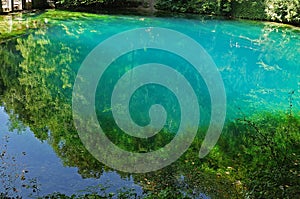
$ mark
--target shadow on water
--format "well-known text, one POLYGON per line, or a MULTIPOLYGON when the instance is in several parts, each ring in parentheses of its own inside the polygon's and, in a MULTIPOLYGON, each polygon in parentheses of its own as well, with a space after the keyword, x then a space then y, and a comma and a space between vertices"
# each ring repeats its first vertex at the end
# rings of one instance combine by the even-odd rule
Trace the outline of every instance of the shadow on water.
MULTIPOLYGON (((176 98, 164 88, 145 87, 136 92, 133 101, 140 102, 132 106, 133 119, 142 125, 148 124, 147 112, 151 104, 158 103, 162 104, 170 114, 164 129, 157 135, 148 139, 137 139, 122 133, 114 121, 110 107, 110 94, 116 81, 129 69, 143 63, 155 61, 171 65, 187 77, 196 91, 201 94, 197 97, 201 106, 202 119, 197 137, 187 152, 178 160, 169 166, 161 170, 144 174, 133 174, 118 172, 102 164, 90 154, 80 140, 72 120, 72 91, 76 75, 82 61, 97 44, 111 35, 125 30, 149 25, 175 28, 189 35, 201 43, 215 61, 223 78, 226 88, 228 103, 226 132, 243 131, 230 123, 233 119, 241 116, 241 110, 248 115, 254 110, 272 112, 285 111, 287 93, 294 89, 293 104, 297 109, 300 103, 299 68, 294 66, 299 66, 299 36, 290 29, 277 27, 273 24, 260 24, 256 26, 237 26, 236 22, 204 21, 177 19, 161 19, 124 16, 102 16, 91 18, 85 15, 66 18, 62 20, 58 13, 54 13, 52 22, 48 13, 49 24, 39 28, 27 35, 9 41, 0 45, 0 99, 5 112, 9 117, 9 125, 1 124, 15 132, 28 132, 40 141, 46 143, 41 148, 32 144, 32 150, 50 147, 55 153, 57 162, 61 161, 64 167, 77 168, 65 178, 71 178, 78 173, 85 184, 84 179, 117 178, 118 185, 111 185, 102 181, 102 185, 97 186, 95 181, 82 192, 97 193, 110 197, 109 193, 133 197, 143 196, 154 197, 181 197, 216 198, 240 198, 246 185, 240 182, 243 178, 236 167, 221 160, 228 143, 234 139, 235 134, 230 141, 222 137, 219 144, 208 158, 198 160, 198 151, 207 128, 210 111, 210 103, 209 94, 200 75, 196 74, 187 61, 164 52, 152 52, 151 57, 143 51, 137 51, 132 54, 127 54, 114 62, 104 78, 100 80, 96 95, 100 99, 96 105, 98 118, 109 138, 121 148, 131 151, 144 153, 155 150, 167 144, 173 138, 178 126, 180 115, 176 98), (196 30, 186 30, 187 26, 196 28, 196 30), (154 89, 157 95, 149 95, 154 89), (129 24, 123 25, 123 20, 127 20, 129 24), (230 177, 235 170, 237 176, 230 177)), ((41 182, 39 194, 44 195, 59 190, 59 186, 65 186, 64 180, 42 171, 30 170, 27 175, 35 179, 35 172, 40 174, 45 181, 41 182), (43 187, 47 187, 47 191, 43 192, 43 187)), ((41 169, 33 165, 39 161, 32 159, 27 163, 31 168, 41 169)), ((78 192, 71 188, 65 194, 78 192)), ((234 144, 235 150, 242 150, 234 144)), ((38 159, 44 160, 43 153, 38 159)), ((239 153, 231 151, 227 153, 239 153)))

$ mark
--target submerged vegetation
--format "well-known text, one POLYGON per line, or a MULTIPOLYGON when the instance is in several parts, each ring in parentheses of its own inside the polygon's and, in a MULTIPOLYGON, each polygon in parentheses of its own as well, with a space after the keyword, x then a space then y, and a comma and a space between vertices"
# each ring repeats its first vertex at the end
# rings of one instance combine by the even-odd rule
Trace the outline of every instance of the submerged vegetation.
MULTIPOLYGON (((299 188, 300 168, 299 170, 300 158, 300 118, 296 116, 282 113, 276 115, 265 112, 250 118, 244 118, 238 119, 227 124, 219 141, 210 154, 204 159, 198 159, 198 150, 202 142, 202 134, 200 130, 197 138, 187 152, 177 161, 171 165, 159 171, 143 174, 134 174, 133 178, 143 187, 144 193, 139 196, 134 189, 124 189, 120 188, 118 192, 110 193, 106 192, 106 187, 99 186, 85 194, 78 194, 70 196, 58 193, 54 193, 40 198, 153 198, 166 198, 170 197, 183 198, 208 198, 206 194, 213 198, 298 198, 300 195, 299 188)), ((79 138, 73 135, 71 140, 66 135, 60 135, 60 139, 68 140, 63 148, 56 148, 56 152, 63 158, 68 166, 73 165, 89 172, 80 174, 86 177, 99 177, 101 168, 109 169, 97 162, 93 157, 89 155, 79 141, 79 138), (83 150, 86 152, 80 154, 77 152, 83 150)), ((16 190, 14 185, 6 183, 13 181, 7 181, 2 185, 7 186, 8 191, 16 190)), ((120 173, 125 178, 128 175, 120 173)), ((1 174, 7 176, 6 172, 1 174)))
POLYGON ((300 139, 299 135, 300 131, 300 118, 294 116, 281 113, 276 114, 262 113, 260 115, 254 116, 251 119, 243 118, 231 123, 225 127, 223 138, 219 142, 219 151, 222 155, 214 160, 223 166, 228 165, 228 175, 232 175, 244 185, 244 193, 251 198, 296 198, 300 196, 299 186, 300 188, 299 178, 300 166, 299 168, 300 154, 300 139))
MULTIPOLYGON (((106 193, 106 187, 99 186, 85 194, 76 194, 69 196, 59 193, 54 193, 40 198, 171 198, 209 198, 207 194, 212 198, 300 198, 300 112, 293 108, 294 104, 293 97, 298 91, 293 91, 287 94, 290 101, 286 102, 287 112, 274 112, 262 111, 257 114, 243 116, 237 119, 228 121, 218 142, 209 155, 203 159, 198 159, 198 152, 203 140, 205 129, 200 129, 197 136, 192 145, 182 157, 171 165, 159 171, 143 174, 132 174, 136 183, 142 186, 144 193, 139 195, 133 190, 121 189, 114 193, 106 193)), ((61 11, 50 11, 38 16, 17 22, 13 22, 11 32, 1 32, 0 39, 9 38, 13 33, 17 35, 27 33, 27 37, 20 37, 4 43, 0 46, 0 101, 5 108, 14 124, 13 128, 20 126, 28 126, 38 139, 49 143, 64 165, 78 168, 78 173, 84 178, 99 178, 103 172, 112 170, 95 159, 82 144, 73 124, 71 102, 71 93, 79 63, 81 62, 80 55, 88 47, 62 41, 54 43, 46 33, 51 25, 58 24, 56 31, 61 29, 70 37, 79 38, 85 30, 73 29, 58 22, 62 20, 74 20, 75 24, 82 18, 100 17, 92 14, 61 11), (52 56, 48 60, 45 55, 52 56)), ((241 3, 246 1, 215 1, 224 3, 218 7, 214 7, 214 1, 193 1, 195 4, 183 4, 184 1, 165 1, 159 0, 157 6, 166 6, 166 9, 183 12, 194 12, 198 13, 213 12, 230 13, 234 4, 241 3), (174 6, 169 8, 169 4, 174 6)), ((5 181, 1 184, 6 192, 0 194, 0 198, 19 196, 14 181, 21 181, 20 187, 24 186, 38 192, 37 181, 22 183, 28 171, 19 169, 18 172, 7 170, 7 166, 3 163, 0 167, 0 177, 5 181)), ((128 143, 134 142, 127 137, 112 133, 110 138, 125 149, 134 151, 143 152, 156 149, 170 140, 169 132, 162 132, 154 141, 150 139, 140 145, 135 144, 130 149, 128 143)), ((284 32, 284 28, 279 28, 275 26, 266 26, 259 41, 252 41, 260 44, 266 52, 275 47, 274 40, 268 37, 278 30, 284 32)), ((299 7, 287 8, 289 12, 279 13, 275 6, 282 6, 281 1, 276 1, 269 13, 275 12, 279 14, 272 14, 275 20, 289 21, 288 14, 294 21, 300 20, 293 14, 292 9, 299 7)), ((273 54, 269 57, 262 57, 267 55, 262 54, 261 60, 274 60, 281 59, 284 54, 296 63, 297 55, 290 55, 287 51, 278 51, 281 55, 273 54)), ((0 153, 0 161, 15 160, 6 154, 5 144, 0 153)), ((61 5, 75 3, 82 5, 83 1, 61 1, 61 5)), ((288 49, 285 45, 290 41, 288 37, 281 40, 280 45, 288 49)), ((276 67, 260 64, 268 71, 274 71, 276 67)), ((105 125, 110 128, 113 124, 108 118, 105 125)), ((131 174, 118 172, 124 178, 128 178, 131 174)), ((102 20, 109 20, 107 16, 102 15, 102 20)), ((227 56, 234 54, 232 49, 227 56)), ((9 23, 4 20, 4 27, 9 23)), ((91 3, 95 1, 85 1, 91 3)))

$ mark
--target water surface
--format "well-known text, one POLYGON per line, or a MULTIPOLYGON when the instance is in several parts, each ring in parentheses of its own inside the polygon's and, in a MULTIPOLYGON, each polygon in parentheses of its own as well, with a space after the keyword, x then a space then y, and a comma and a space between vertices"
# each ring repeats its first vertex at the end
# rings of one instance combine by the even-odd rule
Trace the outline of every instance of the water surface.
MULTIPOLYGON (((274 113, 280 111, 288 113, 292 104, 294 113, 300 110, 300 30, 272 23, 204 19, 195 17, 191 19, 166 17, 152 17, 109 15, 90 16, 84 14, 73 17, 59 18, 59 12, 51 18, 44 19, 43 26, 1 45, 0 50, 0 98, 2 105, 0 112, 0 136, 9 135, 7 152, 15 154, 22 164, 19 169, 25 168, 29 170, 28 176, 38 179, 41 195, 57 192, 71 194, 101 184, 109 187, 106 192, 115 192, 122 187, 133 188, 138 194, 142 194, 142 190, 149 189, 150 184, 144 175, 134 175, 118 172, 105 166, 92 157, 82 144, 74 127, 72 119, 72 90, 78 69, 88 53, 101 42, 113 35, 131 29, 146 27, 161 27, 178 31, 196 40, 210 54, 218 69, 224 82, 227 98, 227 114, 226 121, 266 111, 274 113)), ((204 129, 208 126, 211 105, 208 91, 203 80, 187 62, 173 54, 149 49, 146 53, 142 50, 129 53, 117 59, 105 73, 104 77, 99 82, 96 95, 98 99, 96 106, 98 117, 103 128, 109 132, 110 139, 126 150, 139 151, 143 152, 159 148, 172 139, 173 134, 159 136, 150 141, 142 141, 130 138, 122 133, 113 120, 110 105, 111 92, 117 80, 127 71, 143 63, 156 62, 163 63, 176 69, 186 77, 196 92, 202 117, 199 126, 204 129), (134 143, 140 141, 140 146, 134 143)), ((161 103, 168 112, 166 131, 176 132, 180 115, 178 108, 178 102, 172 93, 162 87, 152 86, 140 88, 132 99, 132 118, 141 125, 145 125, 149 122, 148 111, 150 106, 155 103, 161 103)), ((180 168, 175 168, 167 173, 173 186, 185 191, 184 184, 188 182, 180 168)), ((161 183, 159 177, 163 171, 158 171, 153 178, 153 183, 161 183)), ((203 187, 197 187, 197 193, 206 192, 213 195, 203 187)), ((32 22, 35 18, 25 18, 32 22)))

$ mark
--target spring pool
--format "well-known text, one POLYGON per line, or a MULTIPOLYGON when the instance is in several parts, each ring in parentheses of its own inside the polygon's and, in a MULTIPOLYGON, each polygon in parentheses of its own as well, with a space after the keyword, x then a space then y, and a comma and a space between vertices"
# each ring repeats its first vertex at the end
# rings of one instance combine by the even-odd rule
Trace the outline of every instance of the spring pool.
MULTIPOLYGON (((120 15, 110 15, 68 14, 58 11, 49 11, 50 13, 37 16, 10 19, 12 24, 23 26, 37 24, 35 29, 1 44, 0 49, 0 98, 1 102, 0 119, 1 150, 11 154, 2 163, 1 174, 6 176, 1 179, 12 179, 6 182, 7 186, 21 187, 22 181, 7 177, 7 173, 21 172, 25 169, 29 171, 27 177, 34 181, 25 183, 39 186, 38 194, 43 195, 58 192, 65 194, 99 192, 103 194, 116 193, 123 189, 141 196, 146 189, 155 192, 155 188, 167 186, 174 187, 187 194, 193 194, 203 198, 215 195, 213 189, 205 189, 213 183, 203 176, 207 181, 199 186, 194 185, 181 167, 181 160, 174 165, 150 174, 135 174, 120 172, 101 163, 91 155, 82 142, 73 123, 72 105, 73 87, 79 70, 83 62, 94 48, 114 35, 139 28, 163 28, 179 32, 196 41, 213 61, 223 82, 226 96, 226 113, 225 124, 237 118, 258 114, 262 112, 277 113, 300 112, 300 29, 275 23, 208 19, 193 16, 188 18, 176 17, 151 17, 120 15), (4 165, 14 165, 14 157, 20 162, 14 171, 4 165)), ((139 87, 130 100, 130 110, 133 121, 142 127, 152 122, 148 112, 153 103, 163 105, 167 114, 166 123, 160 134, 151 139, 142 140, 126 135, 114 120, 111 106, 111 96, 116 83, 125 73, 140 65, 148 63, 159 63, 170 66, 185 77, 194 91, 198 102, 200 114, 199 128, 207 130, 212 112, 210 91, 204 79, 187 60, 173 53, 151 48, 142 48, 124 54, 111 62, 110 66, 103 74, 95 90, 95 108, 99 122, 111 141, 124 150, 145 153, 156 150, 172 140, 180 126, 181 105, 175 94, 163 86, 154 84, 139 87)), ((131 46, 132 42, 125 39, 119 43, 113 43, 112 49, 122 46, 122 42, 131 46)), ((168 79, 168 74, 158 72, 153 74, 163 79, 168 79)), ((24 197, 31 193, 32 188, 26 189, 20 188, 24 197)), ((199 56, 196 52, 190 52, 195 59, 199 56)), ((7 29, 0 29, 7 32, 12 29, 6 23, 7 29)), ((221 184, 224 192, 230 192, 221 184)), ((191 50, 185 46, 185 52, 191 50)), ((101 57, 95 62, 101 62, 101 57)))

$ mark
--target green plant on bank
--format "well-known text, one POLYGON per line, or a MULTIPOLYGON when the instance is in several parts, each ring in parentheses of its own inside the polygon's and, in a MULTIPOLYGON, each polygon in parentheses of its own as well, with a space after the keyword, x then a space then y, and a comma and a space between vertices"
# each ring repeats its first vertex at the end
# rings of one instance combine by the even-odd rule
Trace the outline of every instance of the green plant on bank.
POLYGON ((162 10, 166 10, 174 12, 193 13, 204 14, 221 15, 227 13, 231 11, 231 1, 229 0, 158 0, 156 4, 156 8, 162 10))
POLYGON ((61 7, 66 8, 70 8, 74 9, 82 7, 87 7, 91 6, 95 8, 95 7, 99 8, 100 7, 117 8, 121 8, 123 6, 130 6, 143 5, 141 4, 145 1, 139 0, 141 1, 137 0, 84 0, 86 1, 78 0, 56 0, 55 3, 56 7, 61 8, 61 7))
POLYGON ((288 0, 290 1, 282 0, 267 0, 265 1, 266 5, 265 11, 268 18, 268 19, 277 21, 282 22, 295 22, 299 24, 300 22, 300 1, 298 0, 288 0))
POLYGON ((293 0, 289 1, 283 0, 157 0, 156 5, 156 9, 174 12, 193 13, 213 15, 232 16, 232 17, 254 19, 269 20, 287 23, 300 24, 300 0, 293 0))
POLYGON ((56 4, 58 5, 62 5, 66 7, 70 7, 70 6, 74 7, 75 6, 86 5, 98 3, 103 3, 108 0, 87 0, 83 1, 79 0, 56 0, 56 4))
MULTIPOLYGON (((8 147, 9 137, 7 134, 3 139, 3 144, 0 150, 0 185, 1 183, 0 190, 0 198, 3 199, 17 198, 21 198, 25 195, 22 192, 30 190, 32 192, 29 196, 37 196, 39 191, 39 186, 36 178, 28 178, 27 176, 28 170, 23 168, 17 160, 17 157, 12 155, 8 153, 8 147)), ((26 156, 26 152, 22 152, 22 156, 26 156)))
MULTIPOLYGON (((209 15, 216 15, 229 16, 241 18, 269 20, 287 23, 300 24, 300 0, 292 0, 288 1, 284 0, 156 0, 155 4, 155 8, 159 10, 163 10, 173 12, 189 13, 193 13, 209 15)), ((128 4, 129 5, 134 6, 137 4, 130 4, 130 2, 144 3, 144 1, 138 1, 108 0, 91 0, 81 1, 77 0, 73 1, 69 0, 57 0, 55 4, 59 7, 68 8, 78 8, 91 5, 110 5, 110 8, 117 7, 123 7, 128 4)), ((93 6, 94 10, 98 7, 93 6)))

